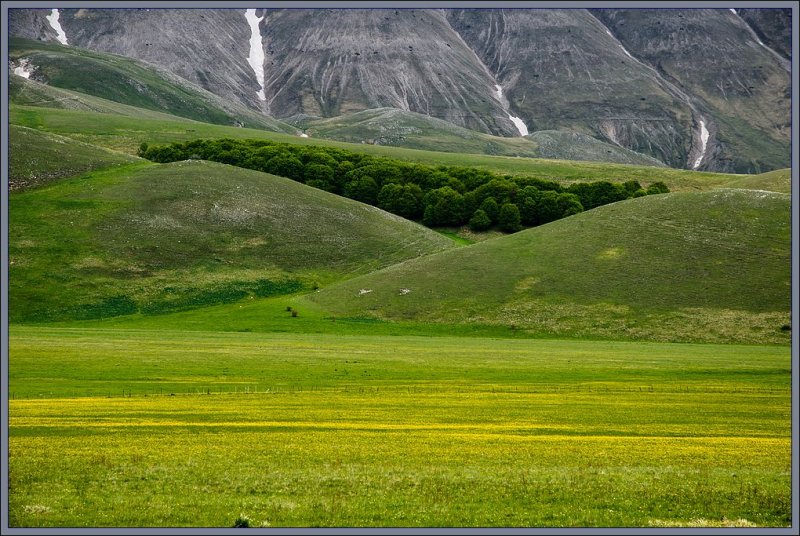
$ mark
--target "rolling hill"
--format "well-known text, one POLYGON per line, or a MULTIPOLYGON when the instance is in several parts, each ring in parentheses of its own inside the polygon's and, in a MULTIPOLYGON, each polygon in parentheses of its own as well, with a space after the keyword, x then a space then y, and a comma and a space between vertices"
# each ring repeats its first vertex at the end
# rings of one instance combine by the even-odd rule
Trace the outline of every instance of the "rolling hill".
POLYGON ((729 188, 736 188, 760 190, 764 190, 783 193, 790 194, 792 189, 791 180, 791 169, 788 168, 764 173, 756 175, 748 175, 736 180, 731 181, 725 185, 729 188))
POLYGON ((10 321, 15 322, 104 317, 137 312, 158 313, 298 291, 370 271, 412 258, 453 247, 453 241, 425 228, 382 211, 279 177, 202 161, 188 161, 167 165, 137 164, 99 171, 30 191, 15 193, 10 202, 9 257, 9 287, 10 321))
POLYGON ((304 299, 336 316, 360 316, 380 319, 506 325, 510 329, 552 336, 599 337, 679 341, 788 343, 789 334, 780 328, 789 324, 790 298, 790 215, 788 195, 761 191, 723 189, 709 192, 664 194, 612 204, 520 233, 409 261, 322 290, 304 299))
POLYGON ((127 154, 109 150, 65 137, 15 125, 9 125, 9 190, 13 191, 38 187, 60 179, 72 177, 91 171, 128 164, 143 160, 127 154))

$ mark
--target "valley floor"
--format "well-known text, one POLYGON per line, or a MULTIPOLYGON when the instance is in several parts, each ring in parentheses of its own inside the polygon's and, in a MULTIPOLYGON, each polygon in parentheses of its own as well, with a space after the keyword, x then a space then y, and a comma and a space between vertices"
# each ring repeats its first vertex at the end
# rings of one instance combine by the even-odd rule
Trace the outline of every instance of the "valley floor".
POLYGON ((791 525, 791 359, 789 347, 412 336, 201 332, 11 326, 9 358, 9 518, 11 527, 103 526, 126 527, 336 526, 405 527, 756 526, 785 527, 791 525))

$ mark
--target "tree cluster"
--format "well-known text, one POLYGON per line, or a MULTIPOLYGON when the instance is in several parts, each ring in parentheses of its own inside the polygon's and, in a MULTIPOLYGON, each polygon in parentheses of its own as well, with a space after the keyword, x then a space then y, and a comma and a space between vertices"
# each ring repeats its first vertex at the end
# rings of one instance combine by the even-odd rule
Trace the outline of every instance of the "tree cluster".
POLYGON ((141 144, 138 156, 162 163, 193 159, 208 160, 260 171, 289 178, 307 185, 369 204, 430 227, 440 227, 468 225, 477 232, 495 227, 508 233, 546 223, 606 204, 638 196, 670 192, 663 182, 655 182, 645 189, 636 180, 617 184, 607 181, 581 182, 563 186, 557 182, 535 177, 500 176, 477 168, 446 166, 435 167, 347 151, 340 148, 298 145, 259 140, 214 139, 193 141, 154 147, 141 144))

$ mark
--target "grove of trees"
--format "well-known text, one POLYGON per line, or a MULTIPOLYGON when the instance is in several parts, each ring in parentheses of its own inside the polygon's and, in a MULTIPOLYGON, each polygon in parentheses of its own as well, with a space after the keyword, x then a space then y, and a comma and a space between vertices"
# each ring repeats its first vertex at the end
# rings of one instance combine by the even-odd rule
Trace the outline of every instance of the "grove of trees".
POLYGON ((495 227, 506 232, 514 232, 524 228, 540 225, 607 204, 634 197, 670 192, 663 182, 654 182, 645 189, 638 181, 615 183, 608 181, 580 182, 564 186, 557 182, 536 177, 499 176, 481 169, 455 166, 430 166, 363 154, 332 147, 294 145, 263 140, 203 139, 182 143, 150 147, 146 144, 140 145, 139 156, 160 163, 197 159, 213 161, 261 171, 289 178, 307 185, 369 204, 430 227, 469 226, 477 232, 495 227))

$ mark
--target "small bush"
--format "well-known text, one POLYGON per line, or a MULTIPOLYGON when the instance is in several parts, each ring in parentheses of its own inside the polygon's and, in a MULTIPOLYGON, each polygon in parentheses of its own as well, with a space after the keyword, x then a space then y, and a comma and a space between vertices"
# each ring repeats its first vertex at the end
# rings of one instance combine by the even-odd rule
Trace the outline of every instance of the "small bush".
POLYGON ((251 526, 249 517, 242 513, 237 518, 234 523, 233 528, 248 528, 251 526))

